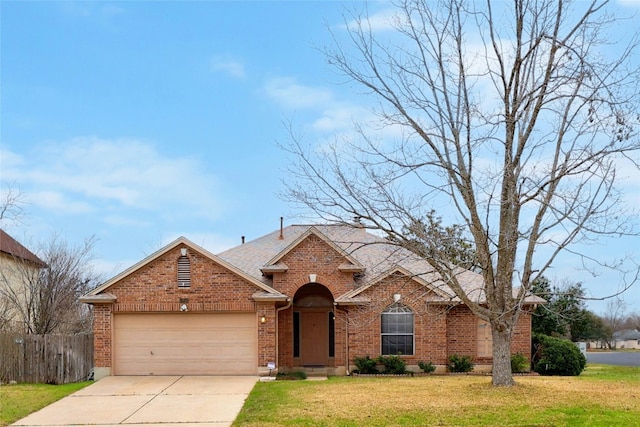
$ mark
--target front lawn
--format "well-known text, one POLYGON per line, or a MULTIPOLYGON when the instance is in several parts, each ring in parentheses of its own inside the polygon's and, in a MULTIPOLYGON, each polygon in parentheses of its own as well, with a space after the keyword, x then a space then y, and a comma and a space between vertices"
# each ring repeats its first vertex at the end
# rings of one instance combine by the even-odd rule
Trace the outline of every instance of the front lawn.
POLYGON ((6 426, 82 388, 93 382, 82 382, 62 385, 32 384, 0 385, 0 426, 6 426))
POLYGON ((585 425, 594 426, 635 425, 640 417, 640 368, 621 367, 590 364, 580 377, 516 377, 517 385, 511 388, 492 388, 489 376, 446 376, 366 378, 334 377, 326 381, 282 381, 258 383, 251 393, 233 426, 455 426, 463 425, 498 426, 546 426, 585 425))

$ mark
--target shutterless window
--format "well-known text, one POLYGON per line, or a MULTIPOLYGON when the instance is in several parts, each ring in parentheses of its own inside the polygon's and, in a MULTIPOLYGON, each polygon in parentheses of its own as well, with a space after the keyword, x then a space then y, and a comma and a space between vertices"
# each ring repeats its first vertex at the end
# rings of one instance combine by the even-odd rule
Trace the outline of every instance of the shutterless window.
POLYGON ((328 314, 329 316, 328 321, 329 319, 329 326, 328 324, 329 334, 329 357, 335 357, 335 316, 333 312, 329 312, 328 314))
POLYGON ((190 259, 186 256, 180 256, 178 259, 178 287, 190 287, 190 259))
POLYGON ((300 312, 294 312, 293 315, 293 357, 300 357, 300 312))
POLYGON ((399 303, 397 303, 388 307, 381 315, 381 333, 382 355, 413 355, 414 351, 414 315, 410 308, 399 303))

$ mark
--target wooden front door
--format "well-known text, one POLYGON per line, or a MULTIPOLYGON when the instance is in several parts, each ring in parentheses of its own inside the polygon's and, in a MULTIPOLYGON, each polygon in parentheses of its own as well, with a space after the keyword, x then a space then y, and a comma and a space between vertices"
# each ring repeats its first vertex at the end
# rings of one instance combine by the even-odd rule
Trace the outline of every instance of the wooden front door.
POLYGON ((325 311, 303 311, 301 314, 300 324, 301 344, 300 353, 301 361, 303 366, 325 366, 328 364, 329 352, 329 323, 328 318, 329 314, 325 311))

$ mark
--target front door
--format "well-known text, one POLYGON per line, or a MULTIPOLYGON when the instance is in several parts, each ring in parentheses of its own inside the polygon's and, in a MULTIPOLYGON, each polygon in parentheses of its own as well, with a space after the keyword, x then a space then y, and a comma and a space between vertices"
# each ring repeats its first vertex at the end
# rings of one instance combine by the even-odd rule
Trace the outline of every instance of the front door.
POLYGON ((293 329, 293 359, 294 366, 306 366, 311 367, 328 366, 332 363, 330 359, 334 357, 335 349, 333 310, 333 297, 330 291, 323 285, 316 283, 310 283, 301 287, 294 296, 293 329))
POLYGON ((303 311, 301 314, 301 346, 300 351, 301 361, 303 366, 326 366, 328 361, 329 354, 328 319, 329 316, 327 312, 303 311))

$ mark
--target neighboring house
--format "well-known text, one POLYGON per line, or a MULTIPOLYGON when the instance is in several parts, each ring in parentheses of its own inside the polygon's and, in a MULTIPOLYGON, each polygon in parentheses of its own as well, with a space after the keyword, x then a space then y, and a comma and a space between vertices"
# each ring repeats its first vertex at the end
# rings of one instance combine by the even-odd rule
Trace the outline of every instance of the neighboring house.
POLYGON ((33 283, 40 270, 48 266, 28 249, 0 228, 0 330, 7 329, 21 329, 21 321, 17 313, 25 309, 24 305, 28 299, 30 290, 29 283, 33 283))
MULTIPOLYGON (((487 324, 476 317, 447 287, 426 261, 358 227, 292 225, 216 255, 181 237, 82 297, 82 301, 94 305, 95 361, 96 379, 108 375, 265 374, 275 367, 281 371, 316 370, 330 374, 345 375, 353 368, 353 357, 400 354, 410 368, 417 370, 418 361, 431 361, 443 370, 449 355, 471 355, 478 366, 488 368, 492 360, 491 332, 487 324)), ((529 296, 513 337, 512 352, 530 356, 531 320, 530 312, 541 299, 529 296)), ((481 275, 460 268, 459 277, 475 298, 483 299, 481 275)))
POLYGON ((615 341, 615 348, 620 349, 640 349, 640 330, 634 330, 628 329, 613 333, 613 337, 615 341))

